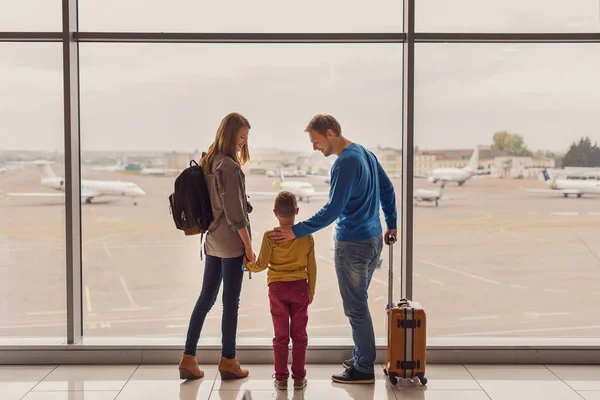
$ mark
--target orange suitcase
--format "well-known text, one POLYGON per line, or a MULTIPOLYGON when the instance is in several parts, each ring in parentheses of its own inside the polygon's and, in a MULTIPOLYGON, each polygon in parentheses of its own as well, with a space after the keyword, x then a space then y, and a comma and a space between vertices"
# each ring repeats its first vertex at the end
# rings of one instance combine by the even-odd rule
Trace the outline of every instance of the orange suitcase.
POLYGON ((386 367, 384 371, 388 376, 390 382, 395 385, 399 379, 418 378, 423 386, 428 382, 425 377, 426 359, 426 314, 419 303, 404 299, 394 305, 392 300, 393 286, 393 245, 395 238, 391 237, 389 248, 389 268, 388 303, 386 307, 388 327, 386 367))

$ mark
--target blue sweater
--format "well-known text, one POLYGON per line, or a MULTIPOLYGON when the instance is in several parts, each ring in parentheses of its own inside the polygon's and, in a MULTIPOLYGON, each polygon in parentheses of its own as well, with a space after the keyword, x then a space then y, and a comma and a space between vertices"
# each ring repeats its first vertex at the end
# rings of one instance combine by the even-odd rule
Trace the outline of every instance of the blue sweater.
POLYGON ((340 153, 331 170, 331 187, 328 201, 322 209, 309 219, 294 225, 292 229, 296 237, 301 237, 315 232, 327 226, 337 220, 336 239, 340 241, 359 241, 368 239, 382 234, 379 210, 380 206, 383 208, 387 229, 397 229, 397 219, 396 202, 394 188, 392 183, 373 153, 353 142, 340 153))

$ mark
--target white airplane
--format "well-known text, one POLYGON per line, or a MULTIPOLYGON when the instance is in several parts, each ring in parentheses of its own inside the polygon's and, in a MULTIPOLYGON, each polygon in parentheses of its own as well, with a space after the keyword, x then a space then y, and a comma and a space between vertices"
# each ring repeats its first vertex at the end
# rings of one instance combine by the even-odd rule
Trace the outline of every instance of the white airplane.
MULTIPOLYGON (((146 194, 139 186, 132 182, 118 181, 81 180, 81 197, 87 204, 91 204, 93 199, 97 197, 108 196, 122 196, 134 198, 134 206, 137 205, 136 198, 146 194)), ((49 188, 59 191, 60 193, 45 192, 35 193, 30 192, 20 193, 6 193, 7 196, 24 197, 64 197, 65 183, 63 178, 56 175, 48 163, 38 164, 41 174, 41 184, 49 188)))
MULTIPOLYGON (((298 199, 298 201, 303 201, 310 202, 310 199, 314 197, 329 197, 329 191, 325 192, 317 192, 311 183, 303 181, 285 180, 283 173, 280 169, 280 180, 273 183, 273 186, 277 189, 294 193, 298 199)), ((266 192, 250 191, 246 193, 250 196, 276 196, 279 192, 266 192)))
POLYGON ((183 171, 182 170, 174 168, 152 168, 146 167, 148 168, 142 168, 139 173, 141 175, 153 175, 157 176, 168 175, 174 175, 179 173, 183 171))
POLYGON ((548 173, 547 169, 543 169, 542 172, 546 184, 550 185, 550 189, 527 189, 528 192, 538 192, 547 193, 556 192, 560 193, 565 197, 569 197, 569 195, 576 195, 579 199, 585 194, 600 194, 600 181, 595 179, 586 180, 572 179, 555 179, 548 173))
POLYGON ((450 182, 457 182, 460 187, 469 179, 475 175, 479 175, 483 171, 478 171, 479 157, 479 151, 476 146, 470 158, 468 165, 463 168, 437 168, 433 170, 429 176, 426 176, 429 182, 434 183, 440 181, 445 183, 450 182))
POLYGON ((438 189, 418 189, 414 192, 413 197, 415 201, 415 206, 422 202, 434 202, 437 208, 439 200, 451 200, 459 198, 463 198, 467 195, 449 196, 443 196, 444 186, 445 188, 445 183, 442 183, 438 189))
POLYGON ((125 170, 125 166, 123 165, 121 160, 118 160, 116 164, 115 165, 97 166, 94 167, 93 170, 99 172, 114 172, 123 171, 125 170))

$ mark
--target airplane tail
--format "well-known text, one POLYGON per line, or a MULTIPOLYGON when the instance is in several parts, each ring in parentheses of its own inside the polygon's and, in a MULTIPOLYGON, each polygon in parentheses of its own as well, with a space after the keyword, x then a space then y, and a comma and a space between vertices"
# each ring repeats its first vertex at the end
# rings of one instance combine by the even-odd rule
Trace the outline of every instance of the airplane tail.
POLYGON ((467 170, 471 172, 475 172, 478 170, 479 164, 479 152, 478 147, 475 147, 468 164, 466 168, 467 170))
POLYGON ((542 169, 542 171, 544 179, 544 181, 547 182, 551 180, 552 180, 552 178, 550 174, 548 172, 546 168, 542 169))
POLYGON ((46 164, 38 164, 38 169, 39 167, 41 177, 44 178, 52 178, 57 177, 57 176, 51 167, 48 163, 44 163, 46 164))
POLYGON ((281 168, 279 169, 280 177, 280 182, 282 182, 286 179, 284 179, 283 169, 281 168))

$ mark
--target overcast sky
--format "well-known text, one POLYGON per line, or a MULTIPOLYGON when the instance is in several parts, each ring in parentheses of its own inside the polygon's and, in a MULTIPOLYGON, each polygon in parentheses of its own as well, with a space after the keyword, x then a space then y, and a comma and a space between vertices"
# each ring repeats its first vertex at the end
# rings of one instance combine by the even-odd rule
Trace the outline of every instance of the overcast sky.
MULTIPOLYGON (((235 44, 80 44, 82 150, 191 150, 208 146, 223 115, 234 110, 246 115, 252 124, 250 143, 251 147, 277 147, 311 151, 304 127, 314 113, 327 112, 337 116, 347 137, 371 147, 377 145, 401 147, 402 107, 402 44, 283 45, 235 44)), ((529 148, 564 151, 571 142, 586 134, 600 142, 599 116, 600 102, 600 44, 418 44, 416 50, 416 144, 421 148, 466 148, 490 143, 494 131, 505 130, 522 134, 529 148)), ((80 0, 80 30, 87 31, 324 32, 393 32, 402 30, 401 1, 330 1, 311 0, 292 4, 278 1, 226 2, 170 1, 144 0, 80 0)), ((61 44, 0 43, 0 149, 62 150, 62 99, 61 44)), ((600 32, 600 0, 572 0, 567 11, 563 0, 458 1, 418 0, 418 31, 477 32, 549 32, 600 32)), ((60 29, 60 0, 0 0, 0 29, 7 31, 55 31, 60 29)))

